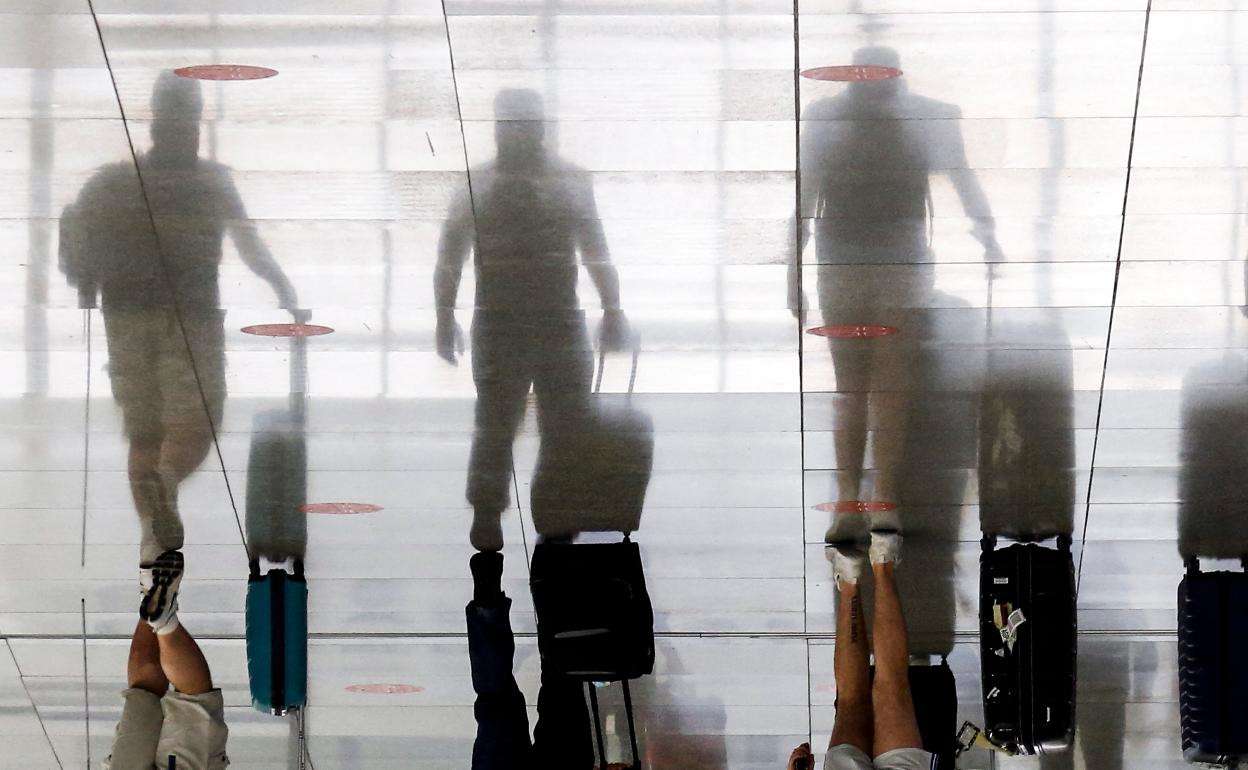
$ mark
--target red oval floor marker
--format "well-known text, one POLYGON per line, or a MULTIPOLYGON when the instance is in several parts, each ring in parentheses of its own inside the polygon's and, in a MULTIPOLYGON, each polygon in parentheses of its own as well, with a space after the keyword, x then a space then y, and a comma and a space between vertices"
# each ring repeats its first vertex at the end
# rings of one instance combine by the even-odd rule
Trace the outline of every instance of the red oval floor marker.
POLYGON ((311 324, 266 324, 246 326, 240 330, 244 333, 258 336, 279 337, 306 337, 327 335, 333 333, 334 329, 330 327, 311 324))
POLYGON ((838 514, 856 514, 879 513, 894 511, 897 507, 896 503, 881 501, 855 501, 838 501, 818 504, 813 508, 822 512, 838 514))
POLYGON ((867 82, 889 80, 899 78, 904 74, 899 68, 871 65, 840 65, 814 68, 802 71, 801 75, 806 78, 814 80, 836 82, 867 82))
POLYGON ((306 514, 320 514, 341 515, 375 513, 384 509, 380 506, 364 503, 330 502, 328 503, 312 503, 301 506, 300 511, 306 514))
POLYGON ((842 324, 817 327, 807 330, 810 335, 839 339, 870 339, 897 335, 900 331, 897 327, 881 325, 851 324, 842 324))
POLYGON ((248 65, 213 64, 191 66, 175 69, 175 74, 181 77, 189 79, 220 81, 241 81, 267 79, 277 75, 278 71, 270 68, 248 65))
POLYGON ((368 694, 394 695, 419 693, 424 691, 423 687, 405 684, 358 684, 347 686, 346 690, 350 692, 368 694))

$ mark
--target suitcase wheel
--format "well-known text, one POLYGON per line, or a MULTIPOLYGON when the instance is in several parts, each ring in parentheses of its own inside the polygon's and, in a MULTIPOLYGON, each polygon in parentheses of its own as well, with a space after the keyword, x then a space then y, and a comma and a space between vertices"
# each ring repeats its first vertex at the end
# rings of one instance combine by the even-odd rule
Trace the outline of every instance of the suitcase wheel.
POLYGON ((1193 574, 1201 572, 1200 571, 1199 557, 1189 557, 1184 560, 1185 571, 1189 574, 1193 574))
POLYGON ((981 550, 985 553, 989 553, 995 550, 997 539, 996 535, 989 534, 985 533, 981 539, 981 550))
POLYGON ((258 559, 253 559, 249 561, 249 573, 251 577, 256 578, 260 577, 260 565, 258 559))
POLYGON ((1073 537, 1069 534, 1064 533, 1059 535, 1058 534, 1057 543, 1059 549, 1064 552, 1069 552, 1073 545, 1073 537))

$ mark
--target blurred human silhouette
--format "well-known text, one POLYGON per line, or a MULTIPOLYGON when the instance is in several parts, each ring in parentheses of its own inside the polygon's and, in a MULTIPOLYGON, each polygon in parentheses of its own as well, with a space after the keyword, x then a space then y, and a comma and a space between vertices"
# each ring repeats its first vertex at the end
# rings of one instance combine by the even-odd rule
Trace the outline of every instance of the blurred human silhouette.
POLYGON ((530 89, 501 90, 495 101, 497 158, 470 173, 471 187, 453 201, 441 235, 434 285, 437 310, 436 346, 439 356, 453 364, 464 347, 454 311, 464 263, 472 252, 477 286, 471 332, 473 377, 478 394, 467 493, 475 514, 470 539, 479 550, 502 548, 500 517, 510 502, 512 447, 531 387, 536 394, 538 422, 543 439, 559 432, 585 410, 593 369, 592 347, 577 292, 578 254, 599 294, 604 314, 597 343, 605 349, 620 349, 629 339, 628 325, 620 306, 618 274, 610 261, 589 174, 558 157, 545 146, 542 97, 530 89))
POLYGON ((140 571, 140 620, 132 637, 123 712, 111 757, 105 766, 115 770, 166 769, 172 756, 179 768, 219 770, 228 764, 222 698, 199 647, 177 618, 177 596, 182 577, 184 533, 178 503, 178 487, 203 462, 213 443, 213 424, 220 422, 225 398, 223 317, 219 300, 219 271, 226 231, 247 265, 274 288, 283 306, 302 318, 293 286, 258 237, 225 166, 198 157, 202 96, 199 83, 164 72, 157 80, 152 98, 152 148, 134 163, 122 162, 97 171, 61 217, 60 267, 78 291, 81 308, 95 307, 98 297, 109 349, 109 375, 129 443, 128 479, 141 524, 140 571))
MULTIPOLYGON (((893 570, 901 558, 902 537, 898 532, 873 530, 868 553, 849 542, 827 546, 828 557, 832 561, 838 594, 837 628, 834 651, 834 671, 837 690, 836 713, 830 745, 823 767, 827 770, 927 770, 935 766, 936 757, 924 750, 910 683, 910 659, 907 631, 893 570), (870 641, 859 583, 868 559, 875 586, 873 632, 870 641), (876 663, 873 677, 870 662, 872 653, 876 663)), ((805 744, 794 751, 789 762, 789 770, 803 766, 813 768, 811 745, 805 744)))
POLYGON ((163 551, 182 548, 183 534, 178 507, 178 486, 203 462, 213 443, 213 424, 220 424, 225 396, 223 317, 219 300, 219 270, 227 231, 246 265, 272 286, 283 306, 302 318, 294 288, 260 239, 248 216, 226 166, 198 157, 203 100, 200 83, 165 72, 157 80, 152 98, 151 150, 138 157, 138 177, 133 163, 122 162, 97 171, 62 217, 60 267, 78 291, 81 307, 94 307, 99 296, 109 349, 109 372, 114 396, 121 409, 130 446, 128 466, 131 490, 143 527, 141 562, 147 564, 163 551))
MULTIPOLYGON (((988 263, 1001 260, 986 197, 968 164, 958 123, 959 108, 910 93, 903 78, 850 83, 840 94, 815 102, 805 111, 801 145, 801 206, 797 249, 790 260, 789 308, 803 325, 808 304, 800 289, 798 253, 804 251, 811 235, 805 220, 812 220, 816 250, 818 303, 825 326, 890 325, 890 320, 927 305, 934 285, 931 261, 932 203, 930 176, 943 173, 951 180, 967 215, 975 218, 974 235, 984 246, 988 263)), ((904 448, 906 423, 919 339, 903 322, 897 335, 870 339, 829 337, 836 381, 835 442, 839 500, 897 503, 899 460, 904 448), (864 467, 869 433, 872 438, 875 474, 870 484, 864 484, 864 467)), ((853 64, 900 68, 898 53, 890 48, 872 46, 856 51, 853 64)))
POLYGON ((178 550, 163 553, 141 571, 140 583, 143 594, 138 622, 130 646, 124 704, 110 755, 103 764, 104 770, 168 770, 174 767, 195 770, 224 770, 230 763, 225 751, 229 732, 224 720, 224 703, 221 690, 214 687, 209 666, 197 643, 178 619, 178 595, 183 573, 183 556, 178 550))

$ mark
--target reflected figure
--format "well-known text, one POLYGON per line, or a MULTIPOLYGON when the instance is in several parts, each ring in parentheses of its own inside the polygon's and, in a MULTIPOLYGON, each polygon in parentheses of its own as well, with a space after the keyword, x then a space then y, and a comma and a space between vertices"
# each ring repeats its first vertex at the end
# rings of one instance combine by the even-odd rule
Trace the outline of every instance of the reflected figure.
POLYGON ((183 534, 177 503, 179 485, 203 462, 213 443, 212 425, 220 423, 225 396, 223 315, 219 303, 219 269, 227 230, 245 263, 272 286, 282 305, 299 315, 295 289, 259 238, 225 166, 198 157, 203 100, 200 83, 165 72, 158 78, 152 99, 152 149, 137 159, 143 189, 137 185, 134 165, 125 162, 104 168, 92 177, 62 217, 61 268, 78 291, 81 307, 94 307, 98 294, 106 330, 112 391, 122 411, 130 449, 128 466, 131 490, 143 527, 141 562, 148 563, 163 551, 182 548, 183 534))
POLYGON ((628 325, 620 305, 618 273, 611 264, 588 173, 555 156, 545 147, 541 96, 527 89, 501 91, 495 100, 497 158, 470 173, 471 187, 453 202, 441 236, 435 280, 437 353, 453 365, 464 346, 454 310, 464 263, 472 252, 476 278, 475 310, 472 324, 473 378, 478 393, 467 493, 475 514, 470 539, 479 551, 502 548, 501 515, 510 503, 513 443, 523 417, 530 388, 536 393, 539 429, 544 442, 583 410, 592 385, 593 357, 585 317, 577 294, 578 254, 599 294, 604 314, 598 342, 603 349, 619 349, 629 338, 628 325))
MULTIPOLYGON (((839 600, 835 646, 836 716, 830 745, 823 767, 827 770, 929 770, 937 762, 934 755, 925 751, 911 691, 907 629, 894 576, 895 565, 900 561, 902 538, 896 531, 872 531, 869 554, 848 543, 829 545, 826 551, 833 564, 839 600), (858 583, 868 559, 875 584, 873 637, 870 641, 858 583), (869 663, 873 652, 875 659, 874 677, 869 663)), ((790 757, 789 769, 813 768, 811 745, 803 744, 790 757)))
MULTIPOLYGON (((939 172, 951 179, 967 215, 975 218, 974 234, 986 250, 985 261, 1001 260, 986 196, 968 165, 958 122, 959 108, 910 93, 902 79, 850 83, 841 94, 816 102, 805 111, 801 145, 801 205, 798 250, 804 252, 810 236, 805 220, 812 220, 816 248, 818 303, 826 326, 880 324, 892 309, 922 308, 930 301, 934 271, 922 264, 931 262, 932 202, 929 177, 939 172)), ((897 335, 872 339, 829 338, 836 380, 835 437, 839 499, 846 502, 862 500, 896 503, 899 465, 903 450, 917 337, 903 325, 897 335), (869 428, 873 439, 876 472, 873 488, 864 488, 863 471, 869 428)), ((899 68, 898 53, 887 47, 867 47, 855 52, 854 64, 899 68)), ((789 308, 804 324, 807 301, 800 291, 797 252, 790 261, 789 308)))
POLYGON ((1248 444, 1248 358, 1239 353, 1227 350, 1221 358, 1204 363, 1187 374, 1183 382, 1181 416, 1181 469, 1179 482, 1179 551, 1184 558, 1240 559, 1248 554, 1248 518, 1244 513, 1248 498, 1248 460, 1242 451, 1248 444))
POLYGON ((221 692, 213 687, 210 669, 196 642, 177 619, 177 594, 182 580, 184 532, 178 504, 179 485, 204 461, 213 444, 213 425, 220 422, 225 398, 223 317, 219 300, 219 269, 227 230, 246 264, 273 287, 283 305, 301 318, 295 291, 252 227, 227 167, 198 157, 203 100, 200 84, 166 72, 157 79, 152 99, 152 148, 133 164, 121 163, 98 170, 64 212, 61 221, 60 267, 77 291, 82 308, 101 307, 109 351, 109 375, 129 443, 128 478, 141 525, 140 568, 141 616, 132 638, 123 712, 108 768, 115 770, 165 769, 174 757, 178 768, 219 770, 228 764, 221 692))
POLYGON ((161 554, 152 564, 141 569, 140 583, 143 594, 138 623, 131 642, 127 671, 128 687, 123 693, 124 706, 110 756, 103 764, 104 770, 167 770, 174 767, 195 770, 224 770, 230 763, 225 751, 229 732, 224 720, 224 704, 221 690, 214 688, 209 667, 197 643, 178 619, 178 594, 183 572, 183 556, 176 550, 161 554))
POLYGON ((590 770, 594 765, 594 749, 591 736, 591 722, 581 682, 543 671, 538 703, 538 723, 530 740, 525 699, 514 678, 513 669, 515 646, 510 620, 511 599, 502 592, 503 554, 496 552, 477 552, 470 561, 474 585, 474 598, 466 609, 470 657, 474 690, 477 695, 474 711, 478 727, 472 761, 472 770, 499 770, 517 768, 560 770, 590 770))

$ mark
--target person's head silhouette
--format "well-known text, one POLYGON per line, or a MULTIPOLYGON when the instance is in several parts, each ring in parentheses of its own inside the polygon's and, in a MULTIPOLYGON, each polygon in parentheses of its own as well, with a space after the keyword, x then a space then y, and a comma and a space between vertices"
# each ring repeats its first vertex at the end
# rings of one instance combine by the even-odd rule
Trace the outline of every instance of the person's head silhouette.
POLYGON ((200 122, 203 112, 203 97, 201 84, 196 80, 183 78, 167 70, 159 76, 154 87, 151 103, 153 118, 151 133, 153 144, 152 155, 158 162, 169 164, 192 164, 198 159, 200 130, 200 122))
MULTIPOLYGON (((851 84, 850 91, 855 98, 876 101, 883 101, 891 98, 903 90, 904 86, 900 78, 892 79, 859 81, 851 84)), ((864 46, 854 52, 853 65, 891 68, 900 70, 900 55, 895 49, 885 46, 864 46)))
POLYGON ((545 133, 543 100, 539 93, 530 89, 504 89, 496 95, 494 106, 496 124, 495 131, 499 165, 508 166, 524 165, 542 160, 545 155, 544 137, 545 133))

